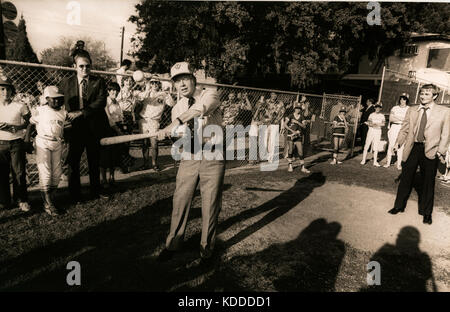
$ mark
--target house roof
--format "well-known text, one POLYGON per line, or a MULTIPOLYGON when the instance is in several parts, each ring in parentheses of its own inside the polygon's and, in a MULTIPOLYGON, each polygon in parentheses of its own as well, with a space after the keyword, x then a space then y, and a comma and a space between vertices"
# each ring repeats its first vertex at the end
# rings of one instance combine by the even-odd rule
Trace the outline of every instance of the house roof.
POLYGON ((411 35, 411 39, 414 41, 437 41, 435 40, 444 41, 450 41, 450 35, 441 34, 435 33, 420 33, 412 32, 411 35))

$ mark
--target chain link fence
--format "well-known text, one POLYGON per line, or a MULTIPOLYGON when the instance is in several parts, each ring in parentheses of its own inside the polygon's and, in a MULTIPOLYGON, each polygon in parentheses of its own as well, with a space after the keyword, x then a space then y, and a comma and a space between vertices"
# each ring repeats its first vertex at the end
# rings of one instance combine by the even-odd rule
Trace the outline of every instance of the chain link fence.
MULTIPOLYGON (((341 107, 345 106, 348 112, 347 117, 351 127, 347 136, 346 145, 352 154, 354 145, 360 110, 361 98, 352 96, 325 94, 320 95, 226 85, 205 83, 198 82, 199 87, 216 89, 219 95, 223 117, 223 128, 226 135, 226 142, 231 143, 231 135, 237 135, 225 130, 228 125, 242 125, 245 130, 245 148, 237 149, 237 139, 233 148, 235 152, 234 160, 227 159, 227 168, 247 165, 249 160, 258 160, 260 153, 251 153, 249 146, 249 132, 252 124, 271 124, 278 125, 280 132, 282 119, 288 114, 293 113, 294 102, 306 103, 311 117, 311 122, 305 133, 306 156, 326 150, 332 150, 331 123, 341 107), (277 109, 260 114, 262 106, 267 107, 277 107, 277 109)), ((6 76, 12 80, 16 90, 16 100, 25 102, 31 110, 38 105, 43 88, 49 85, 58 85, 61 80, 74 74, 75 69, 62 67, 7 61, 0 60, 0 68, 6 76)), ((128 85, 121 90, 122 94, 121 98, 136 105, 139 101, 137 96, 139 92, 143 91, 144 85, 133 82, 132 74, 120 74, 123 85, 128 85)), ((142 160, 142 140, 130 142, 131 167, 134 163, 132 170, 140 170, 138 165, 142 160)), ((27 156, 28 161, 27 168, 29 184, 33 185, 38 183, 38 174, 33 153, 27 156)), ((159 159, 166 157, 165 165, 174 166, 170 156, 171 140, 158 142, 160 153, 159 159)), ((160 121, 160 128, 167 126, 172 120, 170 107, 166 105, 160 121)), ((92 71, 93 74, 103 77, 106 82, 116 81, 119 76, 114 72, 92 71)), ((163 89, 170 94, 175 101, 177 96, 167 78, 160 77, 163 89)), ((83 154, 80 167, 81 175, 88 175, 87 157, 83 154)), ((286 140, 282 133, 279 138, 279 152, 284 153, 286 140)), ((134 116, 134 122, 132 132, 139 133, 139 128, 136 121, 140 116, 134 116)), ((68 144, 64 144, 63 162, 67 154, 68 144)), ((68 169, 63 165, 66 175, 68 169)), ((278 157, 283 158, 283 154, 278 157)))
POLYGON ((397 104, 399 97, 402 93, 408 93, 409 95, 410 105, 418 104, 419 91, 422 85, 433 83, 439 88, 439 95, 435 102, 443 105, 450 106, 450 91, 449 87, 441 84, 423 79, 420 79, 411 74, 404 74, 389 69, 385 69, 380 90, 379 98, 383 104, 382 112, 389 115, 391 108, 397 104))

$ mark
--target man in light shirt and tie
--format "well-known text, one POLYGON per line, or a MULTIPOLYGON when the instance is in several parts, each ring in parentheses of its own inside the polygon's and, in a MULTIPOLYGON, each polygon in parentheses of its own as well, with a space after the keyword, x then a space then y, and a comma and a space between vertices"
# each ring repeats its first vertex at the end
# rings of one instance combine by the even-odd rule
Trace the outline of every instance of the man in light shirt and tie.
MULTIPOLYGON (((171 78, 179 94, 179 99, 173 110, 173 123, 157 132, 159 140, 178 132, 176 128, 182 128, 191 133, 185 142, 191 142, 189 151, 189 144, 185 145, 176 180, 176 187, 173 198, 173 206, 170 230, 166 242, 166 249, 159 255, 159 260, 164 261, 169 260, 180 247, 183 242, 190 209, 197 185, 199 185, 202 199, 202 225, 200 247, 200 256, 203 263, 211 258, 214 248, 219 214, 222 206, 222 193, 225 165, 223 150, 220 158, 208 159, 205 155, 206 146, 223 143, 223 136, 208 137, 204 134, 203 139, 193 135, 203 131, 206 126, 218 127, 221 131, 222 117, 219 109, 220 103, 219 98, 216 90, 209 89, 203 90, 197 86, 193 70, 187 62, 178 62, 171 69, 171 78), (193 123, 195 118, 198 123, 193 123), (198 146, 194 150, 194 145, 198 146)), ((211 148, 210 152, 215 153, 211 148)))
POLYGON ((421 183, 419 198, 419 214, 423 216, 423 223, 428 224, 432 224, 432 213, 434 202, 434 198, 435 178, 439 161, 445 164, 445 153, 449 142, 450 122, 450 109, 439 105, 435 101, 438 96, 438 90, 436 86, 432 84, 426 84, 421 87, 419 97, 421 104, 418 106, 412 106, 407 112, 395 145, 393 149, 397 150, 404 144, 402 171, 401 177, 394 206, 388 213, 395 214, 404 211, 413 186, 415 175, 418 167, 420 167, 421 183))

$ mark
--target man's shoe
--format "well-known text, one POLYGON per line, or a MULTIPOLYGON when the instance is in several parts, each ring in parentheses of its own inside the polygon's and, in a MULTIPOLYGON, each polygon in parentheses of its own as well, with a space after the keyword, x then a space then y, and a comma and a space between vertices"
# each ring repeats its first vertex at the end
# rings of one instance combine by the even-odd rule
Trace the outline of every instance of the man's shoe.
POLYGON ((378 167, 380 167, 380 164, 378 162, 374 162, 373 165, 373 166, 378 167))
POLYGON ((306 167, 303 166, 301 169, 301 172, 306 173, 310 173, 310 169, 309 171, 306 167))
POLYGON ((423 219, 423 223, 426 224, 432 224, 432 219, 431 215, 424 215, 423 219))
POLYGON ((359 163, 362 165, 365 165, 366 161, 367 160, 363 160, 359 163))
POLYGON ((54 205, 48 205, 47 207, 47 204, 44 208, 45 212, 51 216, 58 216, 59 214, 59 213, 54 205))
POLYGON ((24 212, 28 212, 32 209, 31 208, 28 202, 20 202, 19 205, 19 209, 24 212))
POLYGON ((289 163, 288 168, 288 172, 293 172, 293 168, 292 163, 289 163))
POLYGON ((175 253, 175 251, 169 250, 165 248, 162 251, 157 258, 157 261, 160 262, 165 262, 170 260, 174 257, 175 253))
POLYGON ((382 166, 385 168, 389 168, 390 166, 390 165, 386 163, 386 164, 382 166))
POLYGON ((394 215, 401 212, 404 212, 404 209, 402 209, 393 208, 387 212, 394 215))

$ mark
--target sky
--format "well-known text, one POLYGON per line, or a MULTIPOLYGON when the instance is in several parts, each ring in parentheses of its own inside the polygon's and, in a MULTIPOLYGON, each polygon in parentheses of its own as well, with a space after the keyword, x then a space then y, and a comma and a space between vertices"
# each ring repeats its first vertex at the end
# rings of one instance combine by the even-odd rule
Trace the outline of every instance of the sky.
POLYGON ((120 58, 121 36, 121 27, 125 26, 124 45, 124 58, 127 58, 126 54, 130 48, 130 38, 134 34, 136 29, 135 25, 127 21, 130 16, 135 14, 135 5, 141 1, 137 0, 79 0, 75 1, 71 0, 1 0, 1 2, 11 1, 16 7, 18 11, 18 16, 14 21, 17 26, 21 13, 22 13, 26 23, 28 36, 31 44, 39 59, 40 59, 40 53, 45 49, 56 45, 61 37, 75 37, 88 36, 95 40, 100 40, 105 42, 105 47, 109 52, 115 61, 119 62, 120 58), (71 25, 67 22, 75 21, 77 2, 79 6, 80 25, 71 25), (71 6, 71 2, 75 2, 75 6, 71 6))

